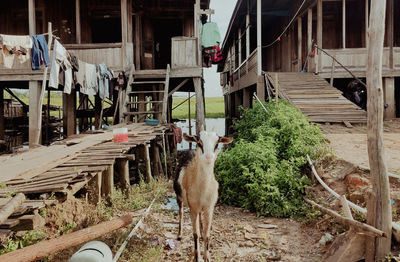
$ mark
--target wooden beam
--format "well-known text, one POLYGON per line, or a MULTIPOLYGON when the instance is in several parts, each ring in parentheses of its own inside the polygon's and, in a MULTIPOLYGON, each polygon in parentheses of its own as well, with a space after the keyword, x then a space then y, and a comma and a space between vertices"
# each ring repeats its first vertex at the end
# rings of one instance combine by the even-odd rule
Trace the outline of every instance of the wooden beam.
POLYGON ((346 0, 342 0, 342 48, 346 48, 346 0))
POLYGON ((179 90, 182 86, 186 84, 189 80, 187 77, 185 80, 184 80, 176 87, 170 92, 168 93, 168 97, 169 97, 174 93, 179 90))
POLYGON ((297 38, 297 48, 298 46, 297 54, 298 58, 297 71, 299 71, 299 73, 302 69, 302 19, 300 16, 297 20, 297 30, 298 33, 297 38))
POLYGON ((1 224, 19 208, 25 200, 26 199, 24 194, 20 193, 19 193, 11 199, 0 209, 0 224, 1 224))
POLYGON ((144 147, 144 152, 146 167, 146 178, 147 182, 150 182, 152 179, 151 162, 149 149, 150 145, 149 144, 145 144, 144 147))
MULTIPOLYGON (((322 44, 323 42, 322 36, 323 34, 323 15, 322 4, 322 0, 317 0, 317 43, 318 47, 323 48, 322 44)), ((318 65, 316 68, 316 72, 320 72, 321 71, 322 55, 320 51, 318 51, 317 54, 318 54, 318 58, 317 63, 318 61, 318 65)))
POLYGON ((372 189, 367 206, 367 223, 386 233, 389 238, 371 238, 366 241, 366 261, 379 261, 384 259, 391 249, 392 221, 392 216, 390 200, 389 180, 388 180, 383 143, 383 100, 382 77, 382 62, 385 27, 386 1, 371 1, 371 8, 368 46, 367 85, 368 100, 367 102, 368 120, 367 124, 368 130, 367 134, 368 148, 368 152, 371 174, 372 189))
POLYGON ((203 97, 204 95, 202 90, 201 83, 202 79, 200 78, 193 78, 194 85, 195 89, 196 99, 196 134, 199 135, 201 127, 204 126, 205 131, 206 129, 205 116, 204 111, 205 113, 205 107, 203 97))
MULTIPOLYGON (((237 38, 238 44, 238 60, 239 66, 242 62, 242 42, 241 40, 242 36, 242 31, 240 26, 238 29, 238 40, 237 38)), ((238 74, 239 78, 240 78, 240 73, 238 74)))
POLYGON ((29 144, 30 148, 37 146, 40 142, 40 129, 39 116, 38 114, 39 110, 38 105, 39 107, 40 91, 40 86, 38 81, 29 81, 29 144), (39 141, 35 140, 39 137, 39 141))
POLYGON ((257 75, 260 76, 261 76, 262 72, 262 0, 257 0, 257 75))
POLYGON ((341 215, 334 211, 324 207, 318 204, 313 201, 308 199, 304 199, 305 201, 315 207, 319 210, 333 217, 340 223, 352 227, 359 232, 365 233, 367 234, 376 236, 380 238, 387 238, 388 236, 386 233, 367 224, 362 223, 356 220, 341 216, 341 215))
POLYGON ((36 34, 36 25, 35 8, 35 0, 28 0, 28 11, 29 29, 29 34, 32 35, 36 34))
POLYGON ((384 103, 388 105, 384 112, 384 119, 392 119, 396 118, 396 110, 395 91, 395 81, 393 77, 385 77, 384 80, 384 103))
MULTIPOLYGON (((311 51, 313 47, 312 46, 312 9, 310 8, 308 9, 307 22, 307 54, 311 51)), ((308 56, 306 59, 308 59, 307 68, 307 72, 309 72, 311 68, 310 64, 311 58, 309 55, 308 56)))
POLYGON ((98 238, 103 235, 129 225, 132 223, 132 215, 125 215, 106 222, 71 233, 63 235, 55 239, 45 240, 38 243, 0 256, 0 261, 12 261, 17 262, 36 261, 47 257, 53 254, 68 248, 79 245, 98 238))
POLYGON ((81 44, 81 24, 80 7, 80 0, 75 0, 75 12, 76 34, 76 42, 77 44, 81 44))
POLYGON ((365 0, 365 35, 366 47, 368 50, 368 35, 369 19, 369 0, 365 0))

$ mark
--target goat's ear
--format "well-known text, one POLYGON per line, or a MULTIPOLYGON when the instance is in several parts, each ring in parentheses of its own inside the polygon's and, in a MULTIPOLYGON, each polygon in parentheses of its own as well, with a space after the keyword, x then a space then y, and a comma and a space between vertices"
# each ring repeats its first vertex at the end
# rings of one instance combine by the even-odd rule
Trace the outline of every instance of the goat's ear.
POLYGON ((218 143, 228 144, 232 142, 233 140, 233 138, 231 137, 219 137, 218 143))
POLYGON ((187 135, 185 132, 183 135, 185 141, 190 142, 192 142, 197 143, 198 141, 198 140, 197 136, 195 136, 187 135))

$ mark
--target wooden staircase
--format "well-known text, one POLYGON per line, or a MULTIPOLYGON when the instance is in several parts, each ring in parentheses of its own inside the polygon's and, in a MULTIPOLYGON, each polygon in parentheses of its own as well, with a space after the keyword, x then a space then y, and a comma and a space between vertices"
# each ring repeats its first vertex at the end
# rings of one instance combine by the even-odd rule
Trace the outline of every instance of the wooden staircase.
POLYGON ((166 70, 138 70, 137 72, 133 66, 130 72, 129 79, 124 101, 123 112, 125 122, 143 122, 147 118, 157 119, 165 123, 167 122, 168 96, 170 72, 170 66, 168 65, 166 70))
POLYGON ((267 72, 266 75, 269 81, 276 91, 276 77, 278 80, 278 92, 280 97, 286 100, 299 109, 304 115, 308 116, 309 120, 315 122, 340 122, 363 123, 367 122, 367 112, 359 107, 343 96, 341 91, 333 87, 324 79, 312 73, 294 72, 281 72, 277 73, 273 72, 267 72))

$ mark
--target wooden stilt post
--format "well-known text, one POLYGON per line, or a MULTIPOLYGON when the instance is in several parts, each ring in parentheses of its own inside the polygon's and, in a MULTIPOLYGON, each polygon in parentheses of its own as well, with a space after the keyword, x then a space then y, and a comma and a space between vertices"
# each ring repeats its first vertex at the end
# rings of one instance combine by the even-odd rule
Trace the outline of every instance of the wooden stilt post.
MULTIPOLYGON (((190 136, 192 135, 192 131, 191 114, 191 101, 190 92, 188 92, 188 119, 189 129, 188 131, 190 136)), ((189 142, 189 150, 193 149, 192 148, 192 144, 193 143, 189 142)))
POLYGON ((203 97, 204 95, 201 86, 201 78, 195 77, 197 78, 193 78, 196 96, 196 134, 199 135, 201 127, 203 126, 206 131, 205 114, 204 116, 205 108, 203 97))
POLYGON ((117 167, 117 173, 120 181, 120 185, 122 189, 129 189, 130 185, 129 168, 129 163, 128 159, 119 159, 116 161, 117 167))
POLYGON ((100 116, 100 112, 102 108, 102 101, 98 94, 97 96, 96 94, 95 99, 94 112, 95 116, 94 125, 96 129, 98 128, 101 122, 100 116))
POLYGON ((153 160, 151 161, 153 164, 153 172, 154 176, 160 176, 161 173, 159 167, 161 166, 159 165, 160 159, 160 154, 159 149, 157 145, 156 141, 153 141, 151 145, 152 156, 153 160))
POLYGON ((114 183, 114 167, 115 166, 111 165, 103 172, 102 185, 102 195, 105 197, 109 197, 112 193, 113 195, 114 183))
POLYGON ((243 107, 246 108, 250 108, 250 101, 251 97, 250 96, 250 90, 248 88, 244 88, 243 91, 243 107))
POLYGON ((40 90, 38 81, 29 81, 29 144, 30 148, 37 146, 40 142, 40 126, 38 113, 39 111, 38 107, 39 105, 40 94, 39 92, 40 90))
POLYGON ((149 144, 146 144, 145 147, 145 155, 144 153, 146 164, 146 176, 147 182, 150 182, 152 179, 151 164, 150 159, 149 146, 150 148, 149 144))
POLYGON ((70 94, 63 93, 63 131, 65 136, 67 137, 72 135, 76 133, 76 97, 75 90, 72 90, 70 94))
POLYGON ((91 189, 93 189, 93 191, 89 198, 90 203, 95 204, 99 203, 101 201, 102 195, 102 172, 99 172, 89 181, 88 186, 91 189))
POLYGON ((382 261, 390 251, 392 230, 392 214, 391 210, 389 184, 385 159, 383 143, 383 100, 382 77, 382 60, 385 29, 386 0, 380 1, 371 1, 371 7, 369 28, 368 51, 367 82, 367 87, 368 99, 367 103, 368 119, 367 125, 368 129, 367 135, 368 143, 368 152, 373 193, 371 193, 367 207, 367 223, 386 233, 389 238, 380 238, 370 237, 369 241, 366 241, 366 261, 382 261))
POLYGON ((384 119, 392 119, 396 117, 396 111, 395 106, 396 108, 395 95, 395 81, 393 77, 385 77, 384 80, 384 103, 388 105, 384 112, 384 119))

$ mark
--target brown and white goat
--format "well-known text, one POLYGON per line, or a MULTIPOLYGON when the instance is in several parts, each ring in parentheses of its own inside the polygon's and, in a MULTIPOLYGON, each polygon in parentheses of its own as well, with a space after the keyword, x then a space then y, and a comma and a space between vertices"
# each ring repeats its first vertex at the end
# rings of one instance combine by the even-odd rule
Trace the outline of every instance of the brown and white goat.
POLYGON ((200 257, 199 246, 199 235, 201 229, 204 245, 204 261, 211 261, 208 253, 211 225, 214 208, 218 198, 218 189, 219 185, 214 176, 214 164, 217 156, 219 143, 227 144, 232 142, 232 138, 220 137, 216 134, 215 129, 211 132, 201 131, 199 136, 190 136, 184 133, 184 139, 188 142, 193 142, 197 144, 195 155, 192 151, 188 151, 183 160, 179 164, 175 178, 174 187, 177 197, 177 201, 179 208, 179 223, 178 240, 180 240, 182 235, 183 209, 183 204, 190 208, 190 215, 193 227, 194 249, 194 261, 199 261, 200 257), (204 222, 202 223, 202 213, 204 222))

